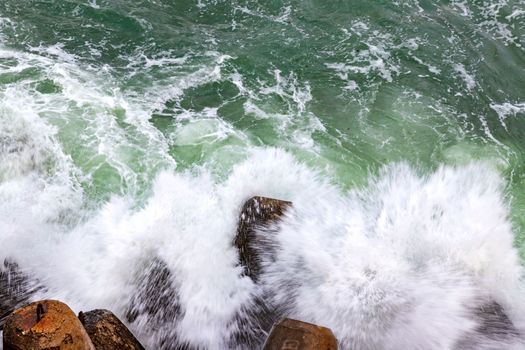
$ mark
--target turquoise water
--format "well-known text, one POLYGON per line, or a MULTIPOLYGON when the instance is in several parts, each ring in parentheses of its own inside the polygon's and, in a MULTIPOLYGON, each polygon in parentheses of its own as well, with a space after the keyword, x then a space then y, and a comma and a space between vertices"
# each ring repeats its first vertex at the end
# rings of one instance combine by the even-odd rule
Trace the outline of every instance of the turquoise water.
MULTIPOLYGON (((217 186, 232 182, 234 170, 247 162, 260 163, 252 154, 267 147, 282 149, 313 172, 305 175, 333 185, 339 192, 363 188, 386 166, 403 162, 421 174, 434 174, 441 166, 460 167, 473 163, 484 169, 495 169, 503 187, 501 194, 512 229, 514 245, 524 257, 525 223, 525 0, 459 1, 398 0, 394 1, 289 1, 49 0, 45 1, 5 0, 0 2, 0 183, 8 233, 2 239, 6 242, 23 231, 36 237, 40 225, 51 225, 43 239, 56 237, 50 233, 90 236, 83 225, 94 217, 121 214, 104 210, 111 198, 128 202, 130 213, 147 205, 155 195, 154 185, 163 171, 181 176, 216 197, 217 186), (20 219, 32 212, 36 218, 20 219)), ((97 303, 73 295, 62 292, 81 306, 97 303)), ((252 193, 238 187, 236 207, 252 193)), ((269 187, 281 179, 263 179, 269 187)), ((452 190, 436 187, 436 194, 452 190)), ((16 242, 8 246, 18 255, 16 242)))

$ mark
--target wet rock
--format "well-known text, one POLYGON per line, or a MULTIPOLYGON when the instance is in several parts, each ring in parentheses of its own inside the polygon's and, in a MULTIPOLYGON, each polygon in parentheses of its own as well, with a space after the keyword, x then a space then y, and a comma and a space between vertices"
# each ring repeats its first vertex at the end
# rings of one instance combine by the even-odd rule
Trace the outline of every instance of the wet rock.
POLYGON ((174 331, 174 327, 182 315, 179 299, 178 289, 174 282, 172 274, 166 263, 159 258, 154 258, 147 263, 145 267, 136 277, 134 283, 135 287, 135 291, 128 303, 129 307, 126 311, 125 317, 128 322, 140 324, 145 333, 153 334, 153 338, 157 340, 155 346, 157 349, 192 349, 188 344, 179 342, 174 331))
POLYGON ((476 316, 481 320, 477 332, 496 337, 507 336, 517 336, 519 333, 506 314, 502 306, 496 302, 493 301, 483 305, 475 311, 476 316))
POLYGON ((239 252, 240 263, 244 266, 245 274, 257 282, 261 267, 261 260, 258 251, 264 250, 269 238, 256 235, 255 230, 261 227, 267 227, 278 222, 281 219, 285 212, 292 204, 292 202, 257 196, 248 200, 244 205, 241 211, 236 236, 234 243, 239 252))
POLYGON ((87 333, 78 319, 71 309, 65 304, 61 302, 53 300, 42 300, 16 310, 7 318, 4 327, 3 342, 4 350, 25 350, 29 349, 36 350, 95 350, 95 349, 87 333))
MULTIPOLYGON (((257 283, 261 272, 261 265, 262 259, 267 259, 272 256, 276 247, 274 239, 276 234, 271 225, 278 223, 292 203, 287 201, 257 196, 245 202, 240 213, 236 237, 234 243, 239 252, 240 263, 244 268, 244 274, 249 277, 257 283), (257 228, 265 228, 265 233, 257 234, 257 228)), ((273 304, 262 289, 253 298, 249 304, 243 306, 235 318, 235 331, 232 336, 231 348, 239 347, 252 349, 260 348, 273 324, 284 317, 284 309, 273 304)))
POLYGON ((508 348, 513 348, 509 345, 519 341, 520 334, 506 314, 502 306, 494 301, 487 301, 486 303, 472 310, 473 317, 478 325, 473 331, 466 334, 455 344, 455 349, 462 350, 474 350, 482 348, 487 348, 487 344, 492 344, 496 350, 501 348, 501 344, 508 344, 508 348))
POLYGON ((38 281, 20 270, 19 266, 13 260, 6 259, 0 267, 0 330, 2 329, 6 318, 16 309, 28 303, 30 297, 38 291, 44 290, 43 288, 38 282, 38 281))
POLYGON ((86 312, 80 312, 79 318, 96 349, 97 350, 112 350, 116 349, 129 350, 144 350, 144 348, 131 332, 127 328, 113 313, 107 310, 99 309, 86 312))
POLYGON ((270 303, 265 295, 260 296, 254 296, 250 303, 242 306, 235 318, 235 327, 236 331, 232 333, 229 348, 234 349, 260 349, 266 338, 274 323, 283 318, 283 310, 270 303))
POLYGON ((337 341, 334 335, 330 329, 312 324, 290 319, 286 319, 274 326, 262 350, 337 350, 337 341))

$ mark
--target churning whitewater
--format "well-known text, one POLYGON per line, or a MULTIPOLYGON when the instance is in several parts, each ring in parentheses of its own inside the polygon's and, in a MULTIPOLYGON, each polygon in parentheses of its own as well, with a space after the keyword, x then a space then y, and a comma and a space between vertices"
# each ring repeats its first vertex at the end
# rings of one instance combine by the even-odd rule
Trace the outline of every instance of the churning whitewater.
POLYGON ((5 307, 46 298, 64 300, 74 311, 108 308, 124 321, 147 349, 260 349, 273 323, 288 317, 331 328, 344 350, 525 350, 525 289, 523 268, 525 252, 525 0, 461 1, 255 1, 1 0, 0 11, 0 323, 5 307), (257 252, 262 268, 256 282, 246 275, 234 243, 243 203, 255 195, 291 201, 281 221, 255 230, 262 244, 257 252))
MULTIPOLYGON (((485 165, 477 164, 456 168, 444 167, 424 176, 404 163, 387 167, 363 189, 346 193, 327 182, 282 150, 259 149, 235 167, 226 181, 217 183, 205 170, 198 174, 162 172, 155 180, 150 198, 138 209, 129 198, 115 196, 89 218, 74 224, 57 221, 64 211, 77 209, 81 194, 71 183, 46 182, 36 170, 2 183, 0 190, 2 209, 2 258, 13 259, 45 289, 36 292, 38 298, 52 297, 64 300, 77 309, 105 307, 125 316, 142 274, 149 273, 153 261, 163 261, 170 274, 170 283, 176 291, 167 302, 167 313, 171 302, 178 304, 182 312, 149 330, 158 315, 142 314, 130 326, 150 348, 158 348, 167 338, 197 348, 220 349, 237 347, 233 337, 246 309, 255 310, 254 299, 259 298, 288 316, 327 326, 333 330, 343 349, 454 349, 466 339, 468 345, 460 349, 522 349, 525 344, 520 334, 524 330, 522 268, 512 243, 513 237, 500 175, 485 165), (293 206, 275 232, 276 257, 265 259, 261 283, 256 285, 242 273, 233 242, 240 205, 253 194, 292 200, 293 206), (513 324, 495 324, 490 335, 479 330, 483 321, 475 310, 500 304, 513 324)), ((248 348, 260 346, 261 339, 254 337, 248 348)), ((248 317, 256 329, 258 320, 248 317)))

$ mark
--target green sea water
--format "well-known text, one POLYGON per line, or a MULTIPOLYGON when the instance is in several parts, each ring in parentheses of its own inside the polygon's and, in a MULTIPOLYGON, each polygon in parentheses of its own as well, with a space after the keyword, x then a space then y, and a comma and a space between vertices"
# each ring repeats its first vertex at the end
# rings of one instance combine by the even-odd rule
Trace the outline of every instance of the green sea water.
POLYGON ((278 146, 290 151, 300 159, 327 174, 343 188, 365 183, 369 173, 390 162, 407 161, 430 170, 441 164, 462 164, 476 159, 494 163, 505 174, 513 204, 514 219, 521 232, 525 215, 524 159, 525 143, 525 3, 521 1, 287 1, 45 1, 5 0, 0 3, 2 50, 0 84, 4 105, 9 104, 7 93, 17 88, 40 102, 37 115, 58 128, 58 137, 64 151, 90 180, 81 182, 92 198, 107 198, 108 193, 142 192, 159 169, 175 163, 178 171, 204 166, 223 176, 253 146, 278 146), (107 152, 99 150, 104 137, 112 140, 107 152), (62 79, 76 79, 77 87, 66 86, 62 79), (6 50, 27 54, 24 62, 6 50), (146 135, 143 123, 157 135, 146 135), (72 99, 66 89, 80 96, 72 99), (104 126, 110 124, 116 135, 104 126))
POLYGON ((47 1, 3 0, 0 4, 1 69, 0 86, 3 107, 9 104, 9 92, 20 90, 38 105, 36 114, 54 127, 63 150, 88 179, 81 179, 82 186, 93 199, 107 198, 109 193, 143 192, 159 169, 176 164, 177 172, 203 166, 224 177, 252 146, 274 146, 284 148, 346 189, 366 182, 368 174, 390 162, 406 161, 429 170, 443 164, 460 164, 480 159, 497 165, 508 181, 515 223, 520 233, 525 223, 525 118, 525 4, 522 0, 474 1, 149 1, 47 1))
POLYGON ((158 131, 179 171, 202 164, 224 174, 243 155, 245 147, 267 145, 286 148, 303 160, 329 174, 343 188, 364 182, 369 171, 389 162, 405 160, 427 168, 482 159, 498 164, 506 175, 519 204, 523 174, 525 75, 524 63, 525 21, 523 1, 332 1, 280 1, 248 2, 226 1, 3 1, 0 5, 2 48, 49 58, 48 66, 29 61, 23 67, 17 58, 2 54, 0 84, 3 93, 17 87, 32 95, 48 95, 39 115, 57 127, 63 149, 83 172, 93 173, 92 191, 99 194, 124 191, 133 184, 103 154, 94 162, 95 152, 77 137, 96 138, 87 126, 106 118, 122 135, 118 162, 146 184, 162 161, 154 162, 158 148, 149 143, 139 126, 129 122, 135 112, 126 103, 130 98, 144 110, 142 121, 158 131), (89 92, 76 91, 84 100, 66 102, 61 113, 51 110, 54 100, 68 99, 60 72, 53 71, 53 66, 63 63, 75 64, 72 74, 82 88, 93 87, 101 96, 90 100, 89 92), (115 100, 108 104, 102 97, 115 100))
MULTIPOLYGON (((45 213, 42 220, 65 232, 96 214, 111 198, 127 198, 138 209, 151 197, 155 180, 163 170, 196 178, 206 172, 215 184, 227 181, 232 171, 257 149, 272 148, 282 149, 342 191, 365 187, 372 176, 389 164, 406 163, 423 174, 431 174, 442 166, 459 167, 472 163, 488 165, 501 175, 517 248, 525 258, 525 0, 394 0, 303 1, 137 0, 0 0, 0 199, 0 208, 16 218, 23 211, 45 213), (20 200, 18 189, 28 193, 20 200)), ((32 233, 40 224, 36 221, 25 230, 32 233)), ((21 225, 7 232, 14 235, 21 225)))

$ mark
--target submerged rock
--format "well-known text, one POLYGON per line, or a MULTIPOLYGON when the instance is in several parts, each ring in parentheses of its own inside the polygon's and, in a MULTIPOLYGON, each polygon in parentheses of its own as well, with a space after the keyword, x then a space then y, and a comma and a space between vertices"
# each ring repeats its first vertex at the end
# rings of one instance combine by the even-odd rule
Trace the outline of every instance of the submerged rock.
POLYGON ((274 326, 262 350, 337 350, 337 341, 334 335, 330 329, 312 324, 290 319, 285 319, 278 324, 274 326))
POLYGON ((238 249, 240 262, 244 268, 245 274, 256 282, 261 271, 261 261, 258 252, 265 248, 268 241, 268 237, 261 237, 256 234, 255 229, 262 227, 266 227, 277 222, 281 219, 285 212, 292 204, 291 202, 270 198, 255 196, 245 202, 240 215, 236 237, 234 243, 238 249))
POLYGON ((130 350, 144 350, 144 348, 136 338, 120 320, 109 310, 98 309, 87 312, 82 312, 79 314, 79 318, 90 338, 96 349, 97 350, 111 350, 115 349, 130 350))
POLYGON ((43 300, 28 305, 22 308, 15 310, 7 319, 4 326, 3 341, 4 350, 25 350, 30 349, 34 350, 47 349, 74 350, 95 350, 95 348, 81 323, 71 309, 65 304, 61 302, 53 300, 43 300))

